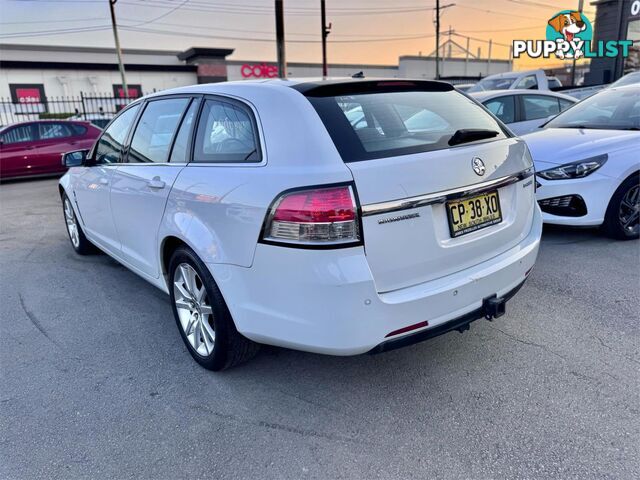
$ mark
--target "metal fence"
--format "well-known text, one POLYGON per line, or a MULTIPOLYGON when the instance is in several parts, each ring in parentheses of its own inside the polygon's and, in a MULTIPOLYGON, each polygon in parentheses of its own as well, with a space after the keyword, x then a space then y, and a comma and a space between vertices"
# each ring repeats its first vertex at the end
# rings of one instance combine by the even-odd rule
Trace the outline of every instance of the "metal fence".
POLYGON ((109 119, 135 98, 119 98, 111 94, 87 94, 82 92, 80 96, 54 97, 46 97, 42 99, 30 99, 30 101, 23 101, 0 97, 0 127, 18 122, 49 119, 66 119, 89 120, 109 119))

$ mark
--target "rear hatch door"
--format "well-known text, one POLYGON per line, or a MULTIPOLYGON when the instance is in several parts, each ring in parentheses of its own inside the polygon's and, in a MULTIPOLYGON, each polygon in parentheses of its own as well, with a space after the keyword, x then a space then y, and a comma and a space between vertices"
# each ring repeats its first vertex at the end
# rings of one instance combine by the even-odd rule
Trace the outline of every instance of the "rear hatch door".
POLYGON ((534 192, 530 154, 524 142, 511 136, 503 126, 482 107, 446 84, 435 82, 370 82, 359 90, 352 85, 344 91, 334 87, 330 95, 310 97, 354 179, 362 211, 363 236, 367 259, 379 292, 393 291, 445 276, 485 261, 515 246, 529 233, 534 203, 534 192), (450 145, 452 137, 460 131, 494 132, 450 145), (477 214, 468 213, 477 206, 477 214))

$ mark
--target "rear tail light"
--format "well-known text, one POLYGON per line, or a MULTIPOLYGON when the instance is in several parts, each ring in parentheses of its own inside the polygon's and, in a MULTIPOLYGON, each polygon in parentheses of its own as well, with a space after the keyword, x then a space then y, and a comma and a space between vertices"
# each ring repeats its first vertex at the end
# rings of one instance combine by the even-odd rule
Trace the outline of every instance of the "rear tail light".
POLYGON ((273 204, 267 216, 262 240, 267 242, 303 246, 348 246, 360 243, 360 231, 357 207, 352 187, 348 185, 307 189, 288 192, 280 196, 273 204))

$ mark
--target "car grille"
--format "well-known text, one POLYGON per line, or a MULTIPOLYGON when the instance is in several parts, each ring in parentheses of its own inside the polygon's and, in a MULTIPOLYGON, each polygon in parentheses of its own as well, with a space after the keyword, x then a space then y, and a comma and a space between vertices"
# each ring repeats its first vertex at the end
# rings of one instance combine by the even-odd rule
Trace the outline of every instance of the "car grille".
POLYGON ((559 216, 580 217, 587 214, 587 208, 583 199, 578 195, 566 195, 568 196, 553 197, 537 201, 543 212, 559 216))

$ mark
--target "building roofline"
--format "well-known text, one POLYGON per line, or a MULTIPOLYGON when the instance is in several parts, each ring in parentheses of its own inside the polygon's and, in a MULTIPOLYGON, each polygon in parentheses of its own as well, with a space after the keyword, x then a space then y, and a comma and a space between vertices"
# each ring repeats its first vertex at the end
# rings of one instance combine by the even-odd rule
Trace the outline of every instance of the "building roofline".
MULTIPOLYGON (((358 63, 350 64, 335 64, 331 63, 327 65, 332 68, 371 68, 390 69, 397 70, 399 66, 395 65, 369 64, 362 64, 358 63)), ((227 60, 227 64, 230 65, 257 64, 275 65, 278 63, 274 61, 244 60, 237 60, 227 60)), ((317 67, 322 65, 321 63, 305 62, 287 62, 287 67, 296 67, 300 68, 309 67, 317 67)))
POLYGON ((192 47, 177 54, 178 58, 183 61, 189 61, 195 59, 199 57, 221 57, 225 58, 226 56, 231 55, 234 51, 234 49, 226 48, 219 48, 197 47, 192 47))
MULTIPOLYGON (((96 47, 56 45, 22 44, 8 44, 0 43, 0 51, 6 50, 23 51, 52 51, 71 52, 94 53, 116 53, 115 48, 107 47, 96 47)), ((174 56, 178 56, 182 51, 163 50, 143 49, 125 49, 122 50, 123 54, 161 55, 174 56)))
MULTIPOLYGON (((43 70, 47 69, 76 70, 118 71, 119 67, 117 63, 98 63, 76 62, 55 62, 33 61, 7 60, 0 60, 0 68, 31 69, 38 69, 43 70)), ((197 65, 167 65, 145 64, 133 64, 125 63, 124 66, 126 71, 146 71, 169 72, 197 72, 197 65)))

